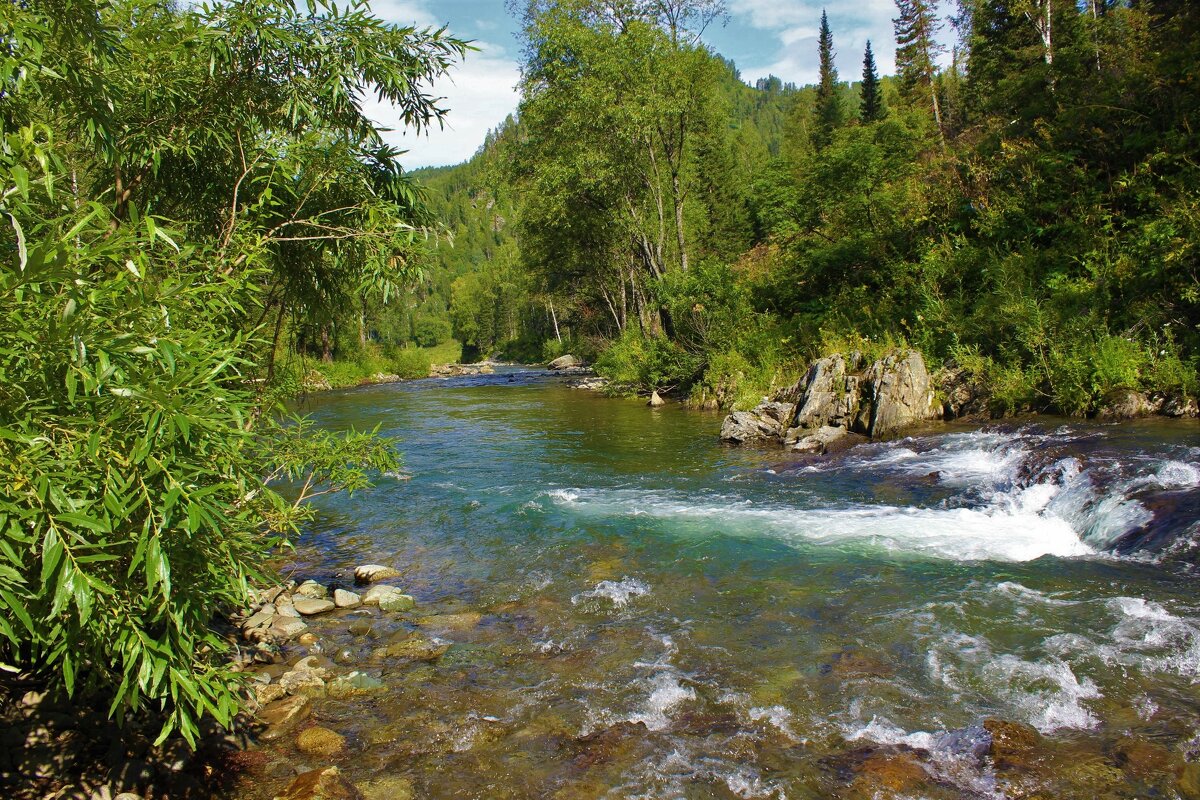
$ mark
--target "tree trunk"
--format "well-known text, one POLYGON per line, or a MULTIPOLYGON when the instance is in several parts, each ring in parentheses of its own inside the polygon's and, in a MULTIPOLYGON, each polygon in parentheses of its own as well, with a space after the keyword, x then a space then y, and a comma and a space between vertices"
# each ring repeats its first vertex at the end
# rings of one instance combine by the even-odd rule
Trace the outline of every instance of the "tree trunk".
POLYGON ((559 344, 563 343, 554 307, 552 297, 549 300, 549 308, 552 320, 556 338, 559 344))
POLYGON ((331 339, 328 325, 322 325, 320 334, 321 338, 322 357, 322 361, 327 364, 333 361, 331 339))

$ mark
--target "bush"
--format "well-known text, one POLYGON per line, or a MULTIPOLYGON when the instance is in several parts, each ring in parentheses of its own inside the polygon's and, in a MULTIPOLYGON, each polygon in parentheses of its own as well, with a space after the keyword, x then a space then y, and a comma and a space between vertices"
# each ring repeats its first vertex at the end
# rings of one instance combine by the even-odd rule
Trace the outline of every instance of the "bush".
POLYGON ((638 331, 628 330, 600 355, 595 364, 596 372, 610 380, 614 385, 645 393, 652 391, 669 391, 682 386, 689 386, 695 381, 703 367, 703 360, 663 337, 643 337, 638 331))
POLYGON ((414 348, 406 348, 397 351, 391 360, 391 369, 402 378, 409 379, 425 378, 430 375, 431 365, 431 360, 428 352, 414 348))

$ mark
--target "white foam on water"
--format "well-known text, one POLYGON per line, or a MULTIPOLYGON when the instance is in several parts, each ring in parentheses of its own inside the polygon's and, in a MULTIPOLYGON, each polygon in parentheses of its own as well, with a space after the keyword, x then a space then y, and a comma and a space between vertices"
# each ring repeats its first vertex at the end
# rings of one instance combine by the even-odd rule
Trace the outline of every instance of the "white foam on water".
POLYGON ((609 580, 601 581, 592 589, 572 596, 572 604, 577 605, 590 598, 596 598, 610 601, 618 609, 625 608, 633 597, 643 596, 650 593, 650 587, 641 581, 627 576, 618 582, 609 580))
POLYGON ((1004 581, 992 587, 994 592, 1011 597, 1019 601, 1055 607, 1066 607, 1076 605, 1082 601, 1063 600, 1012 581, 1004 581))
POLYGON ((670 714, 683 704, 696 699, 696 690, 682 684, 677 675, 664 671, 649 679, 650 693, 642 707, 627 718, 630 723, 643 723, 650 731, 661 731, 669 727, 671 723, 670 714))
POLYGON ((1055 657, 1039 661, 1027 661, 1013 654, 1001 654, 986 665, 984 672, 993 688, 1023 715, 1027 722, 1046 734, 1065 729, 1086 730, 1096 727, 1100 720, 1085 706, 1084 701, 1102 697, 1101 692, 1090 678, 1079 679, 1065 661, 1055 657))
POLYGON ((737 535, 768 535, 796 544, 808 543, 828 546, 861 545, 889 551, 958 560, 1027 561, 1047 555, 1064 557, 1083 556, 1093 553, 1065 520, 1038 514, 1045 502, 1034 497, 1029 508, 1021 506, 947 509, 857 505, 840 508, 807 509, 754 504, 743 499, 706 496, 698 499, 673 493, 644 490, 611 490, 575 489, 569 503, 581 512, 609 516, 643 516, 661 520, 710 522, 716 532, 737 535))
POLYGON ((857 722, 842 726, 843 737, 848 741, 857 741, 864 740, 883 745, 901 745, 916 749, 932 750, 935 746, 937 738, 934 734, 924 731, 908 732, 888 719, 873 715, 868 723, 857 722))
POLYGON ((1135 597, 1116 597, 1107 602, 1108 609, 1118 615, 1118 621, 1112 632, 1113 646, 1105 650, 1108 660, 1149 670, 1173 673, 1200 682, 1200 627, 1195 620, 1188 620, 1172 614, 1162 604, 1135 597))

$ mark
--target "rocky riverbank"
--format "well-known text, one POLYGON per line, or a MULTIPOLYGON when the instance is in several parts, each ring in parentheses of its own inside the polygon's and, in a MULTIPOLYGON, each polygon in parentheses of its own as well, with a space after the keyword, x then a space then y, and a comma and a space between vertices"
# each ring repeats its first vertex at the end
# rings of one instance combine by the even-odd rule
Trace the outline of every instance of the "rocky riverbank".
MULTIPOLYGON (((984 419, 995 416, 991 395, 978 377, 952 363, 932 375, 919 352, 903 349, 870 362, 861 353, 837 354, 813 361, 800 380, 769 397, 751 411, 736 411, 724 418, 720 438, 729 443, 776 442, 793 452, 821 454, 869 439, 886 438, 923 423, 941 419, 984 419)), ((1196 418, 1200 411, 1193 398, 1143 394, 1132 390, 1119 390, 1108 397, 1098 415, 1100 419, 1119 420, 1155 415, 1196 418)))

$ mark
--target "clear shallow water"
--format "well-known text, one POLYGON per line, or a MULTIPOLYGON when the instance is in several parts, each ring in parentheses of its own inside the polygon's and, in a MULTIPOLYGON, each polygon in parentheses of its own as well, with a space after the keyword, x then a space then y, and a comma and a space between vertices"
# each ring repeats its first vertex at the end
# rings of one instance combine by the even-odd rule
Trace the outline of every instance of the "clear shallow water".
MULTIPOLYGON (((385 690, 368 698, 319 702, 317 721, 351 737, 349 751, 337 761, 355 781, 396 774, 410 779, 418 797, 508 798, 1107 797, 1184 796, 1200 783, 1200 685, 1200 612, 1191 544, 1200 502, 1200 428, 1195 423, 1106 426, 1042 421, 1023 426, 949 428, 816 460, 793 460, 775 449, 728 448, 717 442, 718 416, 597 397, 535 372, 375 387, 317 397, 308 409, 323 427, 371 427, 402 438, 409 481, 385 478, 370 492, 330 499, 296 554, 296 574, 334 580, 359 562, 395 563, 419 603, 415 616, 379 622, 367 637, 350 634, 346 618, 322 618, 320 648, 384 678, 385 690), (373 662, 371 649, 430 614, 481 613, 477 621, 420 628, 454 644, 436 664, 373 662), (985 757, 988 718, 1024 723, 1038 732, 1034 749, 1015 759, 985 757)), ((270 755, 296 760, 285 743, 270 755)))

